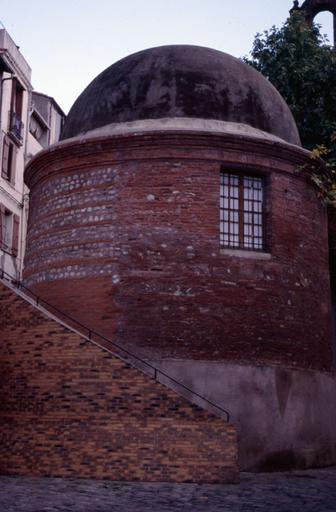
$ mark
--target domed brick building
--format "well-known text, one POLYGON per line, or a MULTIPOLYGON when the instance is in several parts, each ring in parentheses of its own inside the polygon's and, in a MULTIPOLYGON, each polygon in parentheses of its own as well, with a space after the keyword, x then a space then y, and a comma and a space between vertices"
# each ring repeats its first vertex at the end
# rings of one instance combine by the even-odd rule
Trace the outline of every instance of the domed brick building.
POLYGON ((301 147, 296 125, 284 100, 264 77, 237 59, 216 50, 193 46, 165 46, 136 53, 112 65, 97 77, 78 98, 68 115, 61 142, 36 156, 27 166, 25 178, 31 194, 24 281, 35 293, 85 325, 173 374, 177 379, 230 410, 240 433, 240 462, 243 469, 317 465, 336 461, 335 445, 330 416, 321 403, 333 394, 331 313, 327 213, 310 177, 312 162, 310 153, 301 147))

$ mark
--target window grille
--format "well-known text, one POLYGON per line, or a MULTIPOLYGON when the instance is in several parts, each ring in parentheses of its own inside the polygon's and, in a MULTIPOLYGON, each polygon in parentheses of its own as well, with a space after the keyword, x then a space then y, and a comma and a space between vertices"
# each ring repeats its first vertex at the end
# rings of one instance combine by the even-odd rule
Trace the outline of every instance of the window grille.
POLYGON ((259 177, 229 173, 221 173, 220 200, 220 243, 223 247, 259 251, 265 250, 264 193, 264 182, 263 178, 259 177))

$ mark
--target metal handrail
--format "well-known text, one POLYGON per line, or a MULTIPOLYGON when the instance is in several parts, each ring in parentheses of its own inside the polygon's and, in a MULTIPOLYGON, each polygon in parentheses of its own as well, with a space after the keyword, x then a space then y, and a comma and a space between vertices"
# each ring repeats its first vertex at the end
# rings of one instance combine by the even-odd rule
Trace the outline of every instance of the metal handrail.
MULTIPOLYGON (((87 336, 84 332, 80 333, 93 343, 97 343, 97 340, 93 339, 93 336, 99 338, 112 347, 116 348, 124 354, 139 362, 147 368, 152 371, 154 380, 163 384, 158 378, 159 374, 164 377, 174 384, 191 394, 191 396, 196 397, 226 415, 226 421, 229 422, 230 418, 230 413, 217 404, 196 392, 157 367, 130 351, 121 346, 117 343, 89 328, 80 322, 43 299, 27 287, 19 280, 13 279, 13 277, 2 269, 0 269, 0 279, 4 279, 8 280, 16 287, 20 290, 28 292, 26 295, 33 299, 37 307, 44 307, 48 310, 54 311, 58 314, 67 319, 81 330, 87 331, 87 336)), ((121 355, 111 350, 111 353, 115 356, 121 359, 121 355)), ((68 326, 71 330, 71 326, 68 326)), ((126 362, 128 362, 126 357, 126 362)))

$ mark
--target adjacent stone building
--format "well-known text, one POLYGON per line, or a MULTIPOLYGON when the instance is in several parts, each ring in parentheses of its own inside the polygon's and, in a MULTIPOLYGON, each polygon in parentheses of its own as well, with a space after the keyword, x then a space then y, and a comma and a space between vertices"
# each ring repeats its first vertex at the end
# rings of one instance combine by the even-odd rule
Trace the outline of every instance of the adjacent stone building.
POLYGON ((29 159, 41 150, 59 141, 62 129, 66 116, 60 107, 53 98, 44 94, 32 91, 31 100, 27 154, 27 158, 29 159))
POLYGON ((333 17, 333 40, 334 48, 336 45, 336 0, 306 0, 302 2, 301 6, 299 0, 294 0, 294 5, 291 11, 292 12, 295 10, 301 10, 305 15, 306 19, 309 24, 312 24, 315 18, 319 13, 324 12, 330 12, 333 17))
POLYGON ((34 92, 31 83, 31 69, 19 49, 6 30, 3 27, 0 31, 0 159, 1 163, 0 186, 0 268, 18 280, 22 275, 28 212, 28 199, 29 189, 24 185, 23 176, 24 168, 28 160, 41 149, 59 140, 60 132, 65 116, 53 98, 34 92))
POLYGON ((14 42, 5 29, 0 29, 0 145, 1 165, 0 188, 0 267, 14 277, 19 277, 22 267, 24 248, 24 242, 28 210, 26 190, 23 179, 23 173, 26 160, 26 149, 29 121, 29 107, 32 88, 31 81, 31 69, 14 42))

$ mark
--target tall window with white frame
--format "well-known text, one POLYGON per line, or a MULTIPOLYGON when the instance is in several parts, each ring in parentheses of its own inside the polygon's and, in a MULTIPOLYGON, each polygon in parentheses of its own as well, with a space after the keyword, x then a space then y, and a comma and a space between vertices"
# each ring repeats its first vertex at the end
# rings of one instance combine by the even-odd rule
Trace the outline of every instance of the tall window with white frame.
POLYGON ((18 254, 19 244, 19 240, 20 220, 19 216, 7 209, 4 205, 0 203, 0 249, 7 253, 16 258, 18 254))
POLYGON ((220 243, 222 247, 254 251, 265 251, 265 185, 263 177, 238 173, 222 172, 220 180, 220 243))
POLYGON ((15 174, 17 147, 10 141, 9 137, 5 136, 3 140, 3 149, 1 169, 1 177, 15 186, 15 174))

